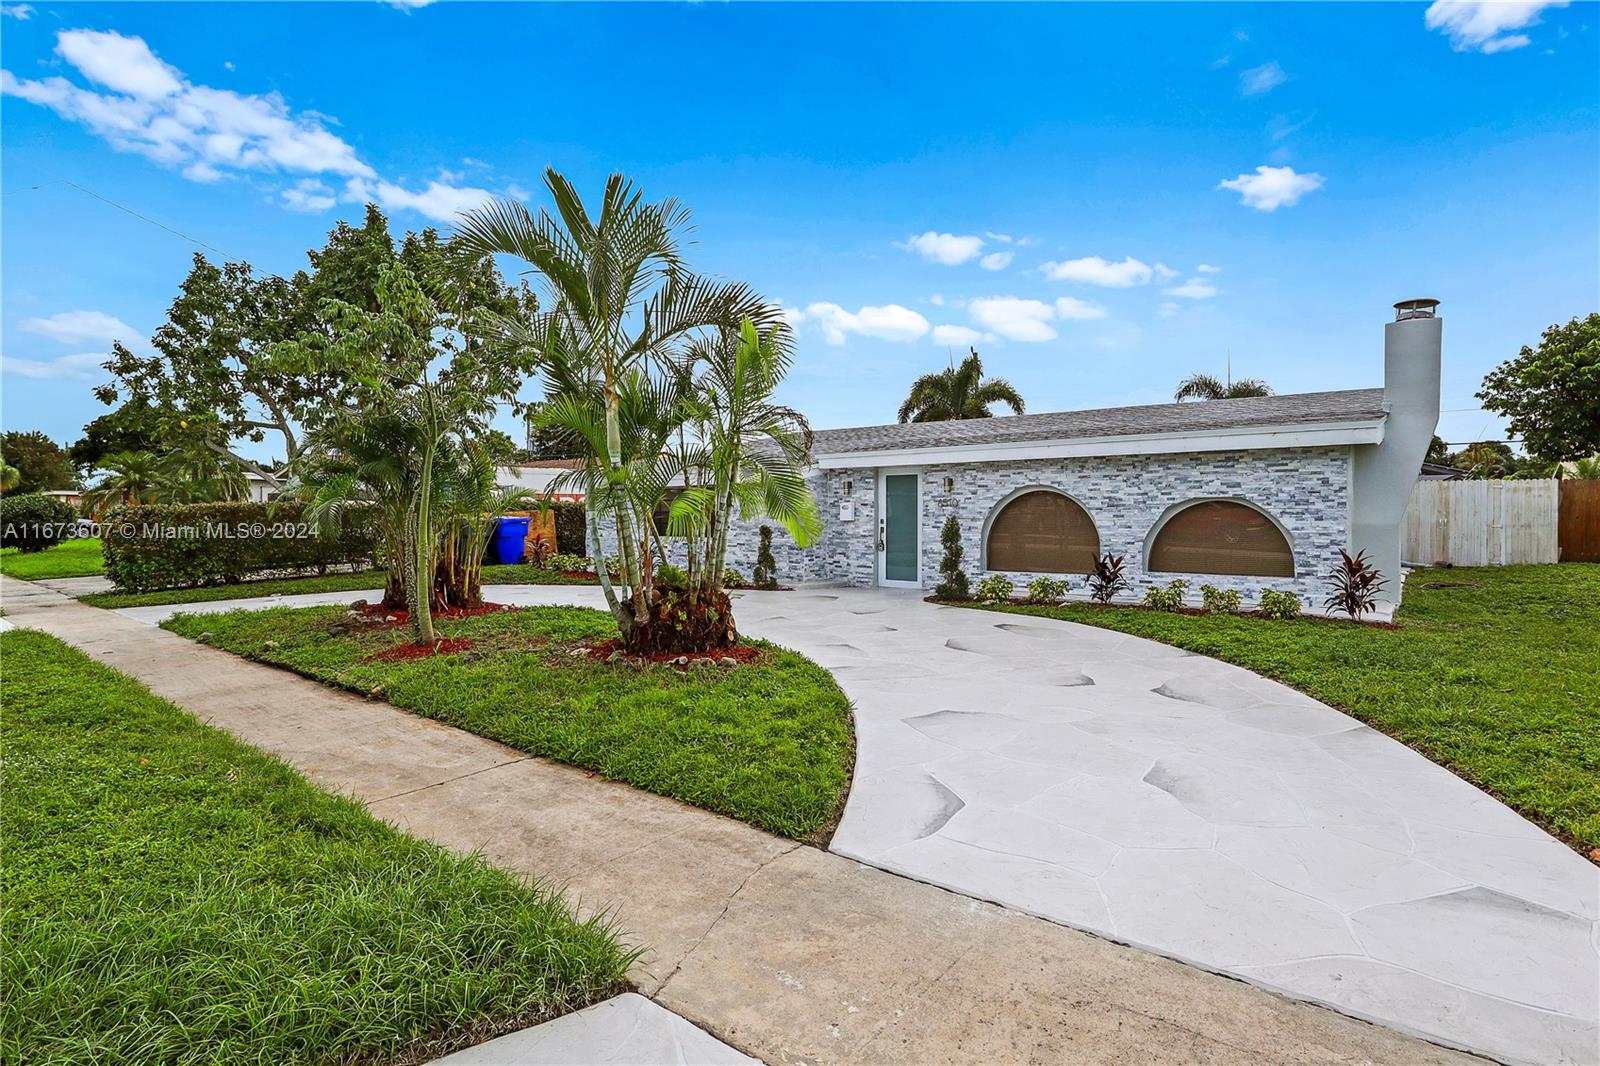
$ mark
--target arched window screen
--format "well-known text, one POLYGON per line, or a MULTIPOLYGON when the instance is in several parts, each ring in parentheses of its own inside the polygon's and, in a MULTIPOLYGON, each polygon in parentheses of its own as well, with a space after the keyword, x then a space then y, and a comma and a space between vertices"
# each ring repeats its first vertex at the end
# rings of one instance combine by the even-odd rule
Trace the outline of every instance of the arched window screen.
POLYGON ((986 568, 991 570, 1056 574, 1082 574, 1089 571, 1099 556, 1099 540, 1095 525, 1085 510, 1074 501, 1056 492, 1038 490, 1024 493, 1007 503, 993 521, 988 534, 986 553, 986 568))
POLYGON ((1173 515, 1159 530, 1152 545, 1147 570, 1161 572, 1274 577, 1294 577, 1294 560, 1289 544, 1275 524, 1263 514, 1243 504, 1227 501, 1207 501, 1194 504, 1173 515))

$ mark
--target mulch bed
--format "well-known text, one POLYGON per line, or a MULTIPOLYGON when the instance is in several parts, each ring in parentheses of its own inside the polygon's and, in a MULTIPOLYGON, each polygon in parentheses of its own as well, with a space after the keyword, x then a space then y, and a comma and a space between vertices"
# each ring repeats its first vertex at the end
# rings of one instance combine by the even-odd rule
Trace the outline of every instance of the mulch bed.
POLYGON ((587 649, 591 658, 603 661, 620 652, 631 662, 637 664, 665 664, 684 671, 688 670, 691 664, 697 661, 717 662, 724 660, 732 660, 742 664, 752 662, 760 656, 760 649, 749 645, 736 645, 730 648, 719 648, 693 654, 660 653, 644 657, 628 656, 624 651, 620 640, 613 639, 587 649))
MULTIPOLYGON (((1198 617, 1211 616, 1212 612, 1193 607, 1182 607, 1175 610, 1163 610, 1139 603, 1104 604, 1092 601, 1077 601, 1035 604, 1028 600, 1013 600, 1007 601, 1006 606, 1037 606, 1048 607, 1081 606, 1103 609, 1154 611, 1198 617)), ((1342 625, 1358 625, 1380 629, 1395 630, 1401 628, 1396 622, 1301 614, 1296 620, 1342 625)), ((973 598, 958 600, 944 599, 931 595, 924 598, 924 602, 950 606, 966 606, 981 602, 973 598)), ((1242 611, 1232 616, 1267 619, 1260 611, 1242 611)))
POLYGON ((465 651, 473 647, 474 642, 467 638, 443 638, 428 646, 411 643, 396 646, 368 656, 360 661, 365 664, 377 662, 392 663, 453 654, 465 651))

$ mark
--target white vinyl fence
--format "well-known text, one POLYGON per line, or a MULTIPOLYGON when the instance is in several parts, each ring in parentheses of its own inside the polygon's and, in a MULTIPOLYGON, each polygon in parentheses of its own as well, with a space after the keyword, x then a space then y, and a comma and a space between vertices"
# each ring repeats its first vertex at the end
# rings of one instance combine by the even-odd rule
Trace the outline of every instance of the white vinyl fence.
POLYGON ((1419 481, 1415 485, 1403 525, 1402 558, 1407 564, 1473 566, 1554 563, 1561 557, 1558 540, 1559 482, 1552 480, 1487 480, 1479 481, 1419 481))

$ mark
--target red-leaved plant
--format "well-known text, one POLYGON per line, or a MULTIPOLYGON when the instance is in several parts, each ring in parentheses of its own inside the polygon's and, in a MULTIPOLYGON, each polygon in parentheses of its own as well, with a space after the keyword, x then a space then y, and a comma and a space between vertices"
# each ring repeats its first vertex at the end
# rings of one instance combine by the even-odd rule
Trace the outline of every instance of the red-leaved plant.
POLYGON ((1324 601, 1324 608, 1345 613, 1353 620, 1376 608, 1377 594, 1387 585, 1379 570, 1366 560, 1364 550, 1353 557, 1339 548, 1340 562, 1324 576, 1332 592, 1324 601))
POLYGON ((1102 605, 1108 604, 1115 595, 1130 588, 1131 584, 1123 572, 1123 556, 1113 556, 1108 553, 1096 560, 1093 568, 1085 577, 1093 601, 1102 605))

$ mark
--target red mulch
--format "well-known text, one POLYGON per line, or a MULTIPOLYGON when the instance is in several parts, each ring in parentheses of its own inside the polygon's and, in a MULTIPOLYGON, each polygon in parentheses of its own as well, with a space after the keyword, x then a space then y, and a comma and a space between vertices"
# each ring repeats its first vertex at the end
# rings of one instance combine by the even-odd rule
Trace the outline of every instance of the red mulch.
POLYGON ((445 638, 437 641, 431 647, 413 643, 396 646, 366 657, 361 661, 365 663, 381 662, 388 663, 406 661, 457 653, 470 649, 474 643, 470 638, 445 638))
MULTIPOLYGON (((402 608, 385 608, 378 604, 361 604, 351 607, 368 620, 385 622, 398 627, 409 623, 409 612, 402 608)), ((475 607, 460 607, 432 611, 432 617, 437 620, 446 620, 473 617, 517 609, 512 606, 487 602, 475 607)))
MULTIPOLYGON (((692 654, 674 653, 660 653, 642 657, 628 656, 630 662, 641 663, 669 664, 680 670, 686 670, 694 660, 716 661, 730 659, 743 663, 751 662, 759 656, 760 649, 746 645, 737 645, 730 648, 720 648, 692 654), (678 663, 679 658, 686 661, 678 663)), ((621 640, 610 640, 589 648, 589 655, 595 660, 604 660, 613 653, 623 650, 621 640)))

